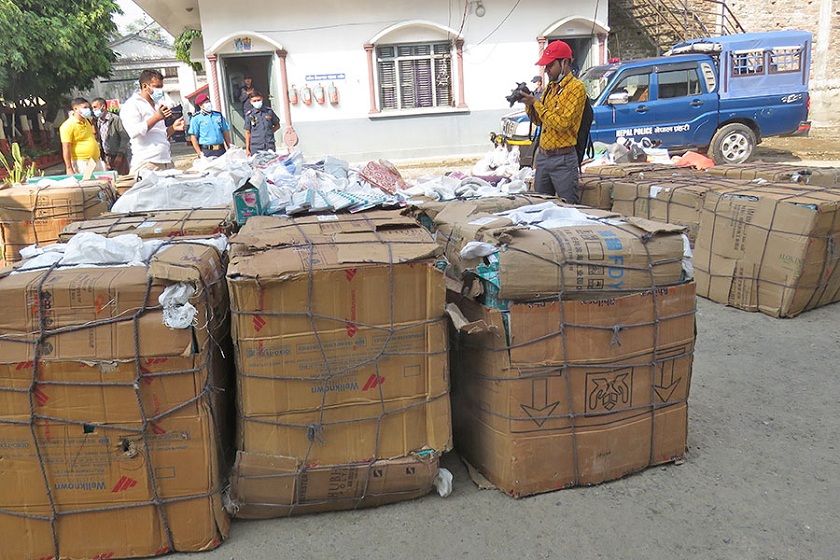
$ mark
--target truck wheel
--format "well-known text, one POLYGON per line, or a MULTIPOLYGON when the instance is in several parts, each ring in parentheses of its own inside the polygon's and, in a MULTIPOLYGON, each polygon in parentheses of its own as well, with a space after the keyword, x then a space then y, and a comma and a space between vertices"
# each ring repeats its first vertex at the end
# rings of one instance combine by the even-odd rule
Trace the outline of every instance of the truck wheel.
POLYGON ((712 139, 709 150, 709 154, 716 164, 731 164, 742 163, 748 160, 752 155, 756 145, 755 133, 746 125, 738 123, 731 123, 724 126, 717 131, 712 139))

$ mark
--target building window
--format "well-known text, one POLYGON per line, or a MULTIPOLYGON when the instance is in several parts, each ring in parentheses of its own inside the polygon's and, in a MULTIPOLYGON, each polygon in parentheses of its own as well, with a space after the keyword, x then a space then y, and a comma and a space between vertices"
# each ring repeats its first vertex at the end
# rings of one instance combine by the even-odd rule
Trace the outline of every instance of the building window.
POLYGON ((802 49, 798 47, 776 47, 770 53, 770 73, 778 73, 799 72, 801 69, 802 49))
POLYGON ((379 100, 380 110, 414 109, 453 106, 452 82, 451 43, 447 42, 382 45, 376 47, 379 100))
POLYGON ((732 68, 732 73, 733 77, 764 74, 765 70, 764 63, 764 51, 743 51, 733 52, 731 56, 732 68))

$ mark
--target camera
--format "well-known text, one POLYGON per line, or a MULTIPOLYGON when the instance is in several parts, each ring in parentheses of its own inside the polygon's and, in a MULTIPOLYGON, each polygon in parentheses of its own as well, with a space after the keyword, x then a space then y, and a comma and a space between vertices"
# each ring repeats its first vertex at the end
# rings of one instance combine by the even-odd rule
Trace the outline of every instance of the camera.
POLYGON ((504 98, 509 102, 511 108, 516 102, 521 100, 523 94, 532 94, 528 87, 526 82, 517 82, 517 87, 512 90, 511 94, 504 98))

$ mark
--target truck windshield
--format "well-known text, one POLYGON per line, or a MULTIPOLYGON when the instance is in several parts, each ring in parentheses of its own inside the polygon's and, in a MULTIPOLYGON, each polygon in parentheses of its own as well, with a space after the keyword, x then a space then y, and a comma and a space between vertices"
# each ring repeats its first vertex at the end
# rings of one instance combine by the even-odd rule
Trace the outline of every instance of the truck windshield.
POLYGON ((607 66, 598 66, 596 67, 591 67, 581 74, 580 79, 584 84, 589 98, 595 101, 604 90, 611 77, 615 72, 615 69, 607 66))

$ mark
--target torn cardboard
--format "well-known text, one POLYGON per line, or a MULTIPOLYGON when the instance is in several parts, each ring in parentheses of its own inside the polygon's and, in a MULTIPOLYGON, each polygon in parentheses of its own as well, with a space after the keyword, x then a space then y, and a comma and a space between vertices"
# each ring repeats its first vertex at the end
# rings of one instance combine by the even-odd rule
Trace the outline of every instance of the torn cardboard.
POLYGON ((97 218, 75 222, 65 227, 59 235, 59 241, 66 241, 76 233, 91 232, 110 237, 129 233, 137 235, 142 238, 207 237, 219 234, 230 236, 236 228, 233 216, 229 207, 219 207, 184 210, 175 210, 140 212, 125 214, 106 213, 97 218))
POLYGON ((647 467, 683 457, 686 449, 687 409, 695 335, 693 282, 631 294, 605 294, 602 298, 560 302, 514 303, 507 312, 488 307, 450 291, 448 297, 471 325, 482 322, 490 327, 484 332, 453 331, 452 347, 460 350, 451 353, 453 410, 456 445, 460 454, 498 488, 515 497, 615 479, 647 467))
MULTIPOLYGON (((228 272, 237 370, 239 423, 237 436, 240 464, 231 481, 231 496, 237 496, 237 511, 259 516, 285 515, 283 508, 306 511, 296 494, 282 502, 275 495, 259 498, 248 479, 257 456, 266 458, 260 468, 275 469, 275 475, 292 479, 302 474, 302 465, 339 469, 362 462, 400 460, 422 451, 443 452, 451 447, 451 437, 444 279, 442 273, 433 266, 438 245, 416 221, 397 212, 382 211, 349 215, 309 216, 295 219, 267 216, 253 217, 232 240, 232 257, 228 272), (258 507, 262 503, 274 504, 269 509, 258 507)), ((352 494, 362 506, 413 497, 415 492, 381 490, 387 495, 374 502, 366 501, 363 494, 352 494)), ((344 498, 323 505, 324 509, 346 508, 344 498)), ((414 489, 425 494, 429 488, 425 481, 414 489)))

